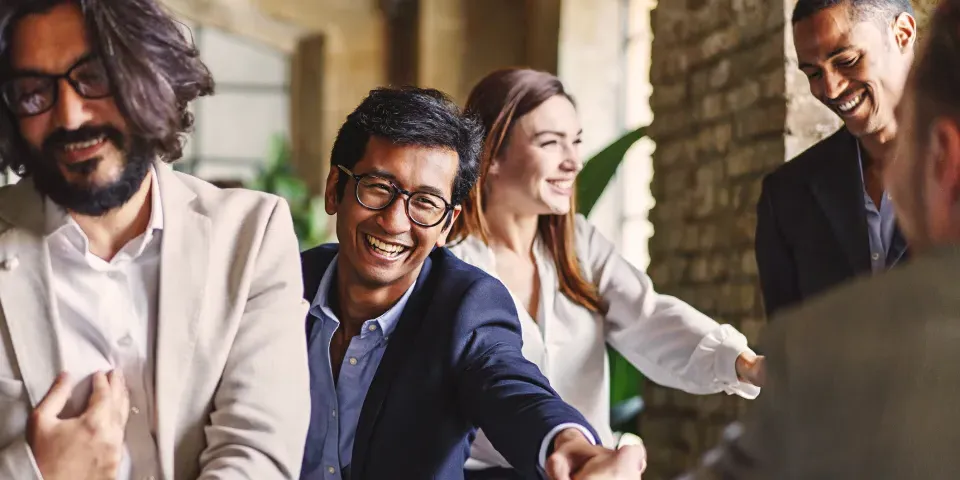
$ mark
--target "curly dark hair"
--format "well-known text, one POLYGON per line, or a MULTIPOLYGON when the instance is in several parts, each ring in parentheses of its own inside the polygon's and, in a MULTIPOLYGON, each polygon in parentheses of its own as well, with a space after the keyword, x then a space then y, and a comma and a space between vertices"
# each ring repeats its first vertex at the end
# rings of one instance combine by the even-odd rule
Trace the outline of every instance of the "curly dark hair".
MULTIPOLYGON (((0 84, 13 74, 10 62, 11 34, 18 21, 28 15, 46 12, 59 4, 76 3, 82 11, 93 51, 102 61, 112 84, 114 101, 130 125, 130 134, 143 140, 152 148, 154 154, 165 162, 171 163, 181 158, 184 136, 193 126, 193 116, 187 109, 189 103, 200 96, 213 94, 214 81, 192 40, 185 37, 181 25, 154 0, 3 0, 0 4, 0 84)), ((0 118, 0 171, 9 168, 20 176, 30 176, 31 170, 29 149, 19 132, 17 117, 7 108, 3 108, 0 118)))
MULTIPOLYGON (((483 136, 482 126, 475 117, 464 115, 459 107, 445 94, 437 90, 404 86, 400 87, 385 87, 374 89, 350 115, 340 129, 332 149, 331 162, 333 166, 340 165, 350 169, 364 156, 367 145, 371 136, 381 137, 399 145, 412 145, 426 147, 448 148, 456 151, 460 160, 452 189, 451 205, 460 205, 478 179, 479 157, 483 136)), ((337 191, 338 198, 342 198, 347 178, 341 175, 338 180, 337 191)))

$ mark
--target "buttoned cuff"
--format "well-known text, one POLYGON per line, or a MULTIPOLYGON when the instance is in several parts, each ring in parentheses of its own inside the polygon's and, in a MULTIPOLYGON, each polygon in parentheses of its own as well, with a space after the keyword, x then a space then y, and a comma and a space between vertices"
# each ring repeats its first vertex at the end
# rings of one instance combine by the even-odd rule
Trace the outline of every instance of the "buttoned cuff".
POLYGON ((591 444, 596 445, 597 441, 591 432, 585 427, 579 424, 573 422, 561 424, 555 427, 547 434, 542 442, 539 454, 539 465, 541 470, 544 471, 548 451, 549 451, 555 437, 561 432, 570 428, 574 428, 581 432, 591 444))
POLYGON ((760 394, 760 387, 740 381, 736 371, 736 360, 743 353, 755 354, 748 346, 746 337, 730 325, 721 325, 717 335, 710 335, 700 347, 714 350, 714 375, 726 394, 735 394, 747 399, 754 399, 760 394))

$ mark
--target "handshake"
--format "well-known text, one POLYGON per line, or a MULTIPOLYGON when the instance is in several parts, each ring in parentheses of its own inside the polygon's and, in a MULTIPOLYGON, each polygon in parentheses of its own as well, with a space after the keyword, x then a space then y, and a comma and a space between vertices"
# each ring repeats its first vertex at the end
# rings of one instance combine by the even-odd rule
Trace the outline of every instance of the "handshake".
POLYGON ((569 429, 558 434, 554 441, 555 451, 546 462, 546 471, 549 478, 555 480, 639 480, 646 467, 646 451, 638 437, 628 436, 634 440, 629 442, 622 438, 616 450, 590 444, 577 429, 569 429))
POLYGON ((122 457, 124 434, 130 408, 129 395, 123 375, 118 369, 107 373, 97 372, 92 375, 92 389, 86 409, 76 417, 64 419, 59 418, 71 396, 72 387, 67 374, 60 373, 48 393, 31 414, 27 428, 27 441, 43 479, 48 480, 75 479, 116 480, 122 457))

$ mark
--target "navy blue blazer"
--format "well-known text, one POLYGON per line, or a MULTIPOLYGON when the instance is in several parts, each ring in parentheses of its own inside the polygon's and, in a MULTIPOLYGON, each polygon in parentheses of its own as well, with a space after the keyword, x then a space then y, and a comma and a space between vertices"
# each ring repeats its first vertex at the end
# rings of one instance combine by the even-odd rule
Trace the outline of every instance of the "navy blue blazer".
MULTIPOLYGON (((870 248, 860 164, 857 152, 856 138, 844 127, 765 176, 757 209, 757 223, 755 241, 756 258, 766 314, 769 320, 778 312, 831 289, 854 278, 871 272, 870 248)), ((895 228, 886 262, 890 268, 908 258, 907 243, 899 229, 895 228)))
MULTIPOLYGON (((483 429, 494 445, 525 478, 539 478, 538 456, 542 441, 552 428, 571 421, 589 429, 599 439, 582 414, 562 401, 536 366, 522 357, 520 325, 514 303, 503 283, 457 258, 445 248, 435 248, 426 261, 404 311, 390 339, 361 409, 349 473, 350 480, 417 479, 463 479, 463 468, 478 427, 483 429)), ((306 300, 312 303, 324 273, 338 251, 338 245, 322 245, 301 254, 306 300)), ((308 314, 307 332, 316 318, 308 314)), ((307 450, 320 446, 306 445, 307 450)))

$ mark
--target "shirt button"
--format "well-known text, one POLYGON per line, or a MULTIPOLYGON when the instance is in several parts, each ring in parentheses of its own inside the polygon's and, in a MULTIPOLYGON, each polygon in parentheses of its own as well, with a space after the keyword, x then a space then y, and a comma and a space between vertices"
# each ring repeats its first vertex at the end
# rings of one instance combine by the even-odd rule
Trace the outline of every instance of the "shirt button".
POLYGON ((873 253, 871 257, 874 260, 878 260, 880 256, 879 255, 878 253, 873 253))
POLYGON ((358 361, 357 360, 355 357, 351 357, 349 360, 349 363, 352 365, 356 365, 358 361))
POLYGON ((135 414, 133 415, 137 415, 140 413, 140 409, 138 407, 134 406, 132 407, 131 408, 131 413, 135 414))
POLYGON ((334 474, 336 471, 334 467, 332 466, 328 466, 328 471, 330 474, 334 474))
POLYGON ((334 408, 334 410, 332 410, 332 416, 335 417, 337 416, 337 412, 334 408))
POLYGON ((118 341, 118 345, 125 347, 130 346, 132 343, 132 339, 129 334, 127 334, 118 341))
POLYGON ((368 328, 368 330, 372 332, 377 330, 377 326, 375 325, 370 325, 368 328))
POLYGON ((18 257, 13 256, 3 260, 0 264, 1 269, 7 271, 12 271, 16 269, 19 264, 18 257))

